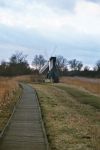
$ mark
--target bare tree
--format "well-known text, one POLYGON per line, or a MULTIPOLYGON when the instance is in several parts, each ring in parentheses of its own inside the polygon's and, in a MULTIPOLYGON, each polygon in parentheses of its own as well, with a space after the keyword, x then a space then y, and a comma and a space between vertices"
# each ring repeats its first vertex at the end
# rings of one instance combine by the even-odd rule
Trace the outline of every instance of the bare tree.
POLYGON ((57 60, 56 59, 56 64, 59 70, 62 70, 67 69, 67 59, 60 55, 61 56, 56 56, 57 60))
POLYGON ((28 61, 26 59, 27 55, 25 55, 21 52, 17 52, 11 56, 10 60, 10 64, 17 64, 22 63, 26 63, 28 61))
POLYGON ((38 55, 35 55, 34 59, 32 63, 32 65, 34 65, 36 69, 38 69, 39 59, 38 60, 38 55))
POLYGON ((100 71, 100 60, 98 60, 95 67, 97 71, 100 71))
POLYGON ((13 75, 11 76, 16 75, 29 74, 31 71, 27 60, 26 59, 27 56, 25 55, 21 52, 17 52, 11 56, 9 64, 9 74, 13 75))
POLYGON ((82 62, 81 61, 77 61, 77 70, 80 71, 81 71, 81 70, 83 66, 82 62))
POLYGON ((90 70, 89 66, 85 66, 84 69, 84 71, 89 71, 90 70))
POLYGON ((35 56, 32 63, 35 67, 36 69, 40 70, 43 65, 44 65, 46 61, 43 55, 35 55, 35 56))
POLYGON ((76 59, 73 59, 69 61, 69 64, 70 68, 74 71, 78 71, 76 70, 80 71, 82 69, 83 65, 81 61, 77 61, 76 59))

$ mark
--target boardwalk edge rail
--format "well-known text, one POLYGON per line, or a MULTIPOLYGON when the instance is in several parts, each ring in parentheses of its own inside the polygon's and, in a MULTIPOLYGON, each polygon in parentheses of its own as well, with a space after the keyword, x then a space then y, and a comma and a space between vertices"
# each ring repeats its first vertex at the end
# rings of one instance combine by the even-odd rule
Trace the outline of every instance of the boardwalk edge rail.
POLYGON ((45 140, 46 148, 47 150, 51 150, 49 144, 46 132, 44 122, 42 116, 42 112, 40 106, 38 93, 37 93, 36 89, 34 89, 36 98, 37 100, 38 105, 40 113, 40 118, 42 123, 42 127, 45 140))

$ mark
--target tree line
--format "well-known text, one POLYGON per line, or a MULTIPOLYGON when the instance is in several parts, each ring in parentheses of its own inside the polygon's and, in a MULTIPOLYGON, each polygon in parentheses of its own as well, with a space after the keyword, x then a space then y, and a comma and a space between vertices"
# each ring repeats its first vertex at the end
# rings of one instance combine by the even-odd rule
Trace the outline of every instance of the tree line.
POLYGON ((1 61, 0 68, 0 75, 3 76, 14 76, 28 74, 32 73, 32 70, 31 70, 27 60, 26 59, 26 55, 24 55, 24 54, 20 52, 21 53, 16 53, 11 56, 8 62, 4 61, 5 60, 1 61))
MULTIPOLYGON (((21 52, 16 52, 10 57, 8 62, 6 61, 1 61, 0 66, 0 76, 13 76, 24 75, 33 74, 37 72, 38 73, 41 68, 48 60, 42 55, 36 55, 33 57, 32 66, 34 67, 30 67, 30 66, 27 60, 27 55, 25 55, 21 52)), ((84 66, 84 64, 80 61, 76 59, 68 60, 62 56, 56 56, 57 59, 56 64, 59 74, 59 75, 63 76, 78 76, 95 77, 100 77, 100 60, 98 60, 94 66, 95 67, 91 70, 92 69, 88 67, 90 66, 84 66)))

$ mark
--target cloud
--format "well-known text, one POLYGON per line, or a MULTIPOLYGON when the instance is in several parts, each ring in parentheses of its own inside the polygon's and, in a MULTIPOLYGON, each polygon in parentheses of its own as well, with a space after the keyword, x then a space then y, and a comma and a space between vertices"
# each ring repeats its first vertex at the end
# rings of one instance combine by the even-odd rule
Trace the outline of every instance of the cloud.
MULTIPOLYGON (((71 59, 75 58, 80 60, 84 62, 86 64, 94 64, 100 56, 100 48, 99 37, 97 41, 96 37, 85 36, 81 35, 77 35, 78 38, 76 38, 76 36, 71 37, 67 36, 66 40, 60 40, 56 38, 55 40, 53 39, 43 37, 41 34, 34 30, 34 31, 21 29, 3 26, 0 26, 0 32, 1 30, 0 39, 0 51, 2 51, 3 52, 1 56, 0 57, 3 58, 4 54, 9 56, 16 51, 22 51, 26 54, 28 54, 28 60, 31 62, 35 54, 42 54, 47 57, 49 58, 50 57, 52 52, 55 48, 56 46, 56 54, 60 55, 64 55, 67 59, 71 59), (93 60, 92 58, 93 56, 93 60)), ((55 54, 55 53, 53 54, 54 56, 55 54)))
POLYGON ((71 1, 67 0, 54 0, 56 1, 52 0, 43 0, 44 3, 52 7, 53 8, 58 8, 63 9, 72 10, 73 9, 75 5, 77 0, 69 0, 71 1))
POLYGON ((28 52, 28 48, 30 56, 34 53, 40 53, 44 51, 48 51, 49 55, 56 45, 58 54, 63 54, 71 58, 71 57, 80 59, 84 60, 89 63, 93 61, 100 57, 100 46, 99 42, 100 36, 100 5, 97 3, 93 3, 88 0, 51 0, 19 0, 15 1, 11 0, 0 0, 0 46, 1 44, 0 50, 3 49, 10 51, 10 49, 23 49, 28 52), (95 56, 94 60, 89 57, 95 56))
MULTIPOLYGON (((0 23, 3 24, 10 26, 21 28, 25 28, 34 29, 40 32, 45 36, 47 35, 49 36, 56 37, 54 36, 58 37, 58 33, 59 34, 63 36, 70 34, 69 31, 78 32, 81 34, 85 34, 83 33, 90 34, 100 34, 100 27, 99 29, 100 23, 100 6, 92 3, 87 2, 82 0, 77 2, 76 5, 74 7, 74 13, 72 12, 68 12, 67 10, 61 13, 61 11, 60 10, 56 12, 52 9, 53 8, 44 4, 47 3, 45 2, 52 3, 53 6, 53 1, 48 1, 42 0, 42 1, 46 3, 38 3, 41 1, 39 0, 36 2, 35 0, 29 3, 28 2, 27 0, 26 1, 26 3, 23 3, 23 0, 21 1, 18 0, 17 3, 16 7, 20 8, 20 11, 16 11, 12 9, 5 9, 1 7, 0 10, 0 23), (18 4, 21 3, 21 5, 18 4), (33 4, 34 1, 34 6, 33 4)), ((60 2, 59 0, 59 6, 60 4, 61 0, 60 2)), ((56 0, 54 3, 56 4, 56 0)), ((10 1, 12 0, 8 0, 10 1)))
POLYGON ((100 0, 86 0, 94 3, 100 3, 100 0))
POLYGON ((53 8, 68 9, 69 10, 73 9, 75 5, 78 0, 69 0, 71 1, 67 0, 54 0, 56 1, 52 0, 16 0, 18 1, 9 0, 5 1, 7 0, 1 0, 0 3, 0 4, 2 7, 17 8, 17 6, 20 7, 18 6, 23 7, 25 4, 28 5, 26 4, 30 5, 28 4, 33 5, 36 3, 41 5, 42 4, 46 5, 53 8))

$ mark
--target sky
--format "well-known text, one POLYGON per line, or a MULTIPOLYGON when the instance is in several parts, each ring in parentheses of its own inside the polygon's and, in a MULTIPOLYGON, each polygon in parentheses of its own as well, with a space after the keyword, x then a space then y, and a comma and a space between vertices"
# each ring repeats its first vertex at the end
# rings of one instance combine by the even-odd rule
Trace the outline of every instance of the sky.
POLYGON ((70 60, 75 58, 81 61, 85 64, 83 65, 93 66, 96 62, 96 61, 100 59, 100 0, 0 0, 0 62, 3 60, 8 60, 12 54, 16 52, 16 51, 20 51, 28 55, 27 60, 31 63, 33 59, 36 54, 43 54, 48 60, 50 56, 61 55, 70 60))

